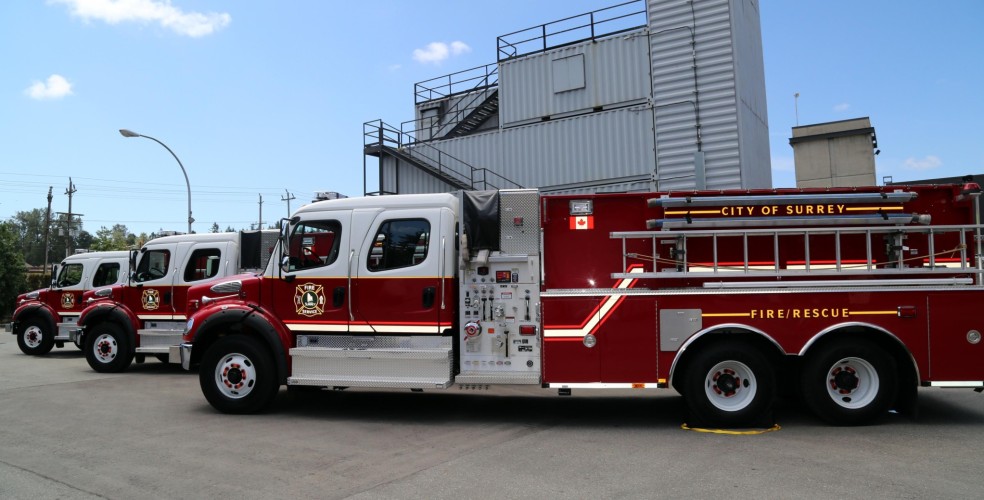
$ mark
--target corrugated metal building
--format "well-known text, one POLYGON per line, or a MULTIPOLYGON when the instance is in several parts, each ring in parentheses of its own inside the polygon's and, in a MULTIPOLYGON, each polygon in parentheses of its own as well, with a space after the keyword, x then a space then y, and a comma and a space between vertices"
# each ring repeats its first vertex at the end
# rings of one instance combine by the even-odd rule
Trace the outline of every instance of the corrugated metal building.
POLYGON ((416 119, 394 127, 378 120, 365 123, 366 194, 439 192, 464 188, 538 187, 545 192, 563 193, 771 187, 771 178, 763 61, 758 0, 637 0, 500 36, 498 62, 418 83, 415 87, 416 119), (369 182, 378 178, 378 190, 370 189, 369 182))

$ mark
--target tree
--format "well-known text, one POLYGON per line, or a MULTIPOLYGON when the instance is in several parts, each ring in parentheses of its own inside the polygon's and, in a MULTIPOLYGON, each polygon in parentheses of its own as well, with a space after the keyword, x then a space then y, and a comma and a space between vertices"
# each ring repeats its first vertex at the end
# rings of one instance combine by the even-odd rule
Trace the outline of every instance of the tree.
POLYGON ((86 249, 91 249, 94 239, 93 235, 87 231, 81 230, 75 240, 75 248, 86 249))
MULTIPOLYGON (((32 209, 34 210, 17 212, 10 221, 13 225, 12 229, 16 234, 19 247, 25 261, 30 265, 42 265, 45 260, 45 209, 32 209)), ((72 248, 85 248, 89 245, 80 245, 80 240, 89 233, 82 231, 66 238, 67 221, 63 218, 52 217, 48 227, 48 253, 50 262, 60 262, 66 255, 66 244, 71 243, 72 248)), ((80 218, 74 217, 72 223, 73 233, 83 226, 80 218)))
POLYGON ((213 233, 218 233, 220 228, 217 222, 213 222, 213 224, 211 227, 210 232, 213 233))
POLYGON ((130 247, 131 241, 135 241, 136 237, 129 233, 126 226, 121 224, 116 224, 108 230, 104 225, 98 230, 90 248, 98 251, 125 250, 130 247))
POLYGON ((18 228, 15 223, 8 221, 0 222, 0 318, 8 318, 13 311, 17 295, 26 291, 26 268, 23 254, 18 247, 18 228))

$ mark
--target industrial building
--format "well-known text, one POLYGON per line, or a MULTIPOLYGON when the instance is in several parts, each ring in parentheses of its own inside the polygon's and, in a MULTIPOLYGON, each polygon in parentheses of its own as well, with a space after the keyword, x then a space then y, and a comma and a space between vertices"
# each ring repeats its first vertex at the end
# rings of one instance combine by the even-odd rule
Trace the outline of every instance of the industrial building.
POLYGON ((861 186, 876 185, 875 156, 879 153, 875 131, 867 117, 793 127, 789 143, 793 147, 796 176, 796 185, 801 188, 861 186))
POLYGON ((757 0, 637 0, 515 31, 498 37, 496 62, 419 82, 414 87, 414 118, 398 125, 375 120, 364 123, 364 194, 430 193, 461 189, 535 187, 546 193, 579 193, 772 187, 759 5, 757 0))

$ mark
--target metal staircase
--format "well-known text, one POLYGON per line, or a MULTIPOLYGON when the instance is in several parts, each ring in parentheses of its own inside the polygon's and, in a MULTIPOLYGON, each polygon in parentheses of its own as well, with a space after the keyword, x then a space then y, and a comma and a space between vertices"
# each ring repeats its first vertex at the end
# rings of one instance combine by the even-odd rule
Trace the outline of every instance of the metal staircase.
POLYGON ((444 137, 458 137, 472 133, 493 116, 497 115, 499 106, 498 90, 495 90, 476 107, 472 108, 467 115, 462 120, 458 121, 444 137))
MULTIPOLYGON (((403 131, 378 120, 364 123, 364 154, 382 159, 385 156, 390 156, 415 167, 447 184, 453 189, 477 190, 490 189, 521 188, 522 186, 486 168, 475 167, 425 142, 416 141, 414 135, 403 131)), ((395 192, 380 190, 376 192, 366 192, 365 195, 382 194, 399 194, 395 192)))

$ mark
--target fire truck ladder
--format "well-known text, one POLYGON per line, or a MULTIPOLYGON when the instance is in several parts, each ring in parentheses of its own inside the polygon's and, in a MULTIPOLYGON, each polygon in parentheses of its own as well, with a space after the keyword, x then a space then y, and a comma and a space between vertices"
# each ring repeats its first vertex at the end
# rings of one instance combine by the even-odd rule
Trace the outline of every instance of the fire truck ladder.
POLYGON ((694 218, 700 208, 719 206, 752 206, 810 204, 900 203, 914 199, 915 193, 858 193, 834 195, 802 195, 681 198, 664 198, 649 200, 650 206, 663 206, 664 214, 681 216, 648 221, 648 227, 660 230, 612 232, 610 237, 622 241, 622 270, 640 262, 652 262, 652 267, 646 272, 621 272, 611 274, 614 279, 669 279, 696 278, 704 280, 704 288, 794 287, 884 285, 963 285, 975 283, 967 274, 981 274, 981 268, 972 264, 968 251, 967 235, 981 234, 982 225, 929 225, 930 219, 927 215, 879 212, 860 214, 765 217, 694 218), (811 237, 833 238, 833 259, 813 259, 810 254, 811 237), (846 260, 843 253, 845 236, 856 239, 862 234, 865 242, 865 257, 846 260), (922 256, 906 256, 904 243, 908 235, 925 234, 926 249, 922 256), (719 256, 720 245, 740 240, 742 261, 721 263, 719 256), (872 243, 874 235, 882 235, 891 249, 891 258, 878 261, 873 252, 872 243), (695 262, 689 261, 688 246, 710 244, 710 261, 695 262), (750 245, 763 253, 762 239, 771 240, 771 262, 750 259, 750 245), (629 240, 650 240, 651 254, 629 251, 629 240), (958 242, 954 248, 939 249, 937 241, 945 235, 958 242), (672 245, 669 258, 661 258, 659 251, 660 245, 672 245), (780 249, 799 258, 782 261, 780 249), (765 281, 729 280, 748 277, 769 278, 765 281), (806 280, 802 278, 838 276, 842 279, 806 280), (964 275, 938 279, 927 275, 964 275), (941 259, 942 255, 958 255, 955 259, 941 259), (785 277, 799 278, 791 281, 780 281, 785 277), (865 279, 848 279, 853 275, 865 279), (716 229, 722 227, 748 229, 716 229))

